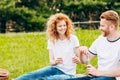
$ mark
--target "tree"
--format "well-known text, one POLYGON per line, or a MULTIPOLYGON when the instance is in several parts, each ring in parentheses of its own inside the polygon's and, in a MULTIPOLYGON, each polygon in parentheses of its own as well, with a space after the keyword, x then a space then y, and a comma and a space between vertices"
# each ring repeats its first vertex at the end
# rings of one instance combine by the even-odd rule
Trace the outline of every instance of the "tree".
POLYGON ((118 0, 1 0, 0 3, 0 32, 5 33, 6 29, 6 23, 11 22, 13 23, 12 27, 16 29, 17 31, 21 30, 30 31, 42 31, 44 30, 46 25, 45 25, 47 20, 51 14, 58 13, 56 12, 61 12, 67 14, 72 20, 73 21, 82 21, 95 20, 99 20, 99 17, 102 12, 109 9, 112 9, 117 11, 120 12, 120 11, 119 9, 120 5, 118 0))
POLYGON ((0 1, 0 16, 1 14, 0 19, 1 26, 0 24, 1 31, 0 29, 0 31, 3 33, 5 33, 6 29, 6 23, 10 21, 14 22, 15 23, 13 27, 16 28, 17 31, 21 29, 24 29, 26 31, 38 31, 36 30, 40 31, 44 30, 45 23, 47 19, 46 20, 47 15, 41 15, 45 13, 44 9, 47 11, 45 12, 49 11, 45 9, 47 8, 42 7, 45 5, 43 3, 45 2, 41 2, 37 0, 20 0, 16 1, 12 0, 2 0, 4 1, 0 1), (34 1, 34 5, 33 3, 34 1))
POLYGON ((10 0, 2 0, 4 1, 0 1, 0 25, 1 23, 0 27, 0 31, 1 33, 5 33, 6 31, 6 22, 9 18, 9 14, 8 16, 9 12, 9 10, 11 7, 15 7, 12 5, 14 5, 13 0, 8 1, 10 0))

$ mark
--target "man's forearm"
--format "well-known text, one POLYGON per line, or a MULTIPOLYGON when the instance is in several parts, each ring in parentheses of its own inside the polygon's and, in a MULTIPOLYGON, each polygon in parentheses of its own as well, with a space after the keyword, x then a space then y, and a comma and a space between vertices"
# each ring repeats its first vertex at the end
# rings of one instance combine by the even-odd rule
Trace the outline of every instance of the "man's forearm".
POLYGON ((99 72, 98 76, 105 76, 116 77, 120 77, 120 68, 118 68, 114 70, 104 71, 99 71, 99 72))
POLYGON ((80 59, 81 63, 86 64, 87 64, 87 57, 86 56, 81 54, 80 57, 80 59))

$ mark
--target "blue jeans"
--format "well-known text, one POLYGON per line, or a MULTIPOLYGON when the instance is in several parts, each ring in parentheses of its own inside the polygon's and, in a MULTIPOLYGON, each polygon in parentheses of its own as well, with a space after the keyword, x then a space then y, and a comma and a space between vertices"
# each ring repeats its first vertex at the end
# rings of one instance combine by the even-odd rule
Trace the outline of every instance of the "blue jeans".
POLYGON ((116 78, 112 77, 103 76, 99 77, 91 76, 86 76, 82 77, 74 78, 64 79, 67 80, 116 80, 116 78))
POLYGON ((48 66, 50 67, 46 67, 42 69, 40 69, 36 71, 25 74, 15 79, 16 80, 63 80, 68 78, 72 78, 73 76, 74 75, 70 75, 66 74, 60 70, 52 66, 48 66))

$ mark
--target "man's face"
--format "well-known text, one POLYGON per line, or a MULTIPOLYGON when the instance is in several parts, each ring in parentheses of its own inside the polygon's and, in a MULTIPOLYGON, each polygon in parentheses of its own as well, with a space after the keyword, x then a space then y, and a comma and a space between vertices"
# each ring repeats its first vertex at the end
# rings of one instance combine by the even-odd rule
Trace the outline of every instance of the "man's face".
POLYGON ((103 36, 107 37, 109 35, 110 31, 110 25, 111 23, 105 19, 101 19, 100 24, 100 25, 99 29, 103 32, 103 36))

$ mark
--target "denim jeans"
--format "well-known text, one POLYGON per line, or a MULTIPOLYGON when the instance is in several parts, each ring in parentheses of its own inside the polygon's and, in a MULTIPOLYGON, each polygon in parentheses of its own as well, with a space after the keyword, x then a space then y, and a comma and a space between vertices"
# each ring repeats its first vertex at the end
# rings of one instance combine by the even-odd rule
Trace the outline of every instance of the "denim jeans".
POLYGON ((89 76, 86 76, 82 77, 74 78, 64 79, 67 80, 116 80, 116 78, 112 77, 103 76, 99 77, 89 76))
POLYGON ((46 67, 42 69, 40 69, 36 71, 25 74, 15 79, 16 80, 63 80, 68 78, 72 78, 73 76, 74 75, 70 75, 66 74, 60 70, 52 66, 48 66, 50 67, 46 67))

